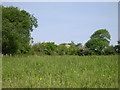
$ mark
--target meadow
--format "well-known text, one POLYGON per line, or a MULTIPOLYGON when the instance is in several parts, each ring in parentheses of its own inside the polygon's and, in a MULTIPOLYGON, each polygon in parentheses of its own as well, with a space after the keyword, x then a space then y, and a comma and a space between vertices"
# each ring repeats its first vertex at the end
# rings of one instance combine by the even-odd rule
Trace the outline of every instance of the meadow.
POLYGON ((118 86, 118 57, 117 55, 105 56, 74 56, 70 55, 72 56, 17 56, 11 57, 7 56, 3 56, 2 63, 2 68, 3 72, 2 77, 2 87, 5 88, 117 88, 118 86))

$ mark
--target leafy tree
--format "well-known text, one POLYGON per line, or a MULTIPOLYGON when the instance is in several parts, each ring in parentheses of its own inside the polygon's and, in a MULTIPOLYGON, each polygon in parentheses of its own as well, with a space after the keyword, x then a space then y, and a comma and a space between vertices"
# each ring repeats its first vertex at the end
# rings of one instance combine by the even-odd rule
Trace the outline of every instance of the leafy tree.
POLYGON ((2 46, 2 53, 5 54, 12 54, 21 53, 25 53, 29 52, 30 48, 31 48, 29 44, 30 40, 31 40, 30 33, 31 32, 33 31, 33 27, 37 28, 36 27, 38 26, 37 21, 37 19, 35 17, 24 10, 21 10, 16 7, 4 7, 3 5, 2 10, 2 40, 3 38, 2 42, 3 40, 2 44, 3 48, 2 46))
POLYGON ((92 39, 88 40, 86 44, 85 45, 88 49, 93 50, 95 52, 97 52, 95 53, 99 55, 103 54, 104 50, 108 45, 109 47, 110 40, 110 36, 109 32, 105 29, 101 29, 92 34, 90 38, 92 39))
POLYGON ((105 29, 99 29, 101 30, 97 30, 96 32, 92 34, 90 38, 93 39, 97 39, 97 38, 108 42, 109 44, 110 39, 110 35, 108 31, 105 29))

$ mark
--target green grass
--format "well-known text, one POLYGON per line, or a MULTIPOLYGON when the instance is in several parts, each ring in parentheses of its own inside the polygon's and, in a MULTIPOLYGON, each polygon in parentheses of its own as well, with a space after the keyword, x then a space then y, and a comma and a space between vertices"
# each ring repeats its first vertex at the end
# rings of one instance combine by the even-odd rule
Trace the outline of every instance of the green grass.
POLYGON ((116 55, 114 56, 42 56, 16 57, 3 57, 3 67, 2 82, 3 88, 117 88, 118 86, 118 56, 116 55))

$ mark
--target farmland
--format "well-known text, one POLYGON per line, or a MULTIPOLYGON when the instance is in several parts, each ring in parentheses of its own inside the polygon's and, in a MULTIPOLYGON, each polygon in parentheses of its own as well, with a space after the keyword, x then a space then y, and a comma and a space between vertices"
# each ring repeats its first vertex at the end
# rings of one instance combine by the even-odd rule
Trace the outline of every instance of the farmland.
POLYGON ((34 56, 30 55, 32 56, 17 56, 11 57, 7 56, 3 56, 2 63, 3 74, 2 75, 2 87, 5 88, 117 88, 118 86, 118 57, 117 55, 105 56, 62 56, 34 56))

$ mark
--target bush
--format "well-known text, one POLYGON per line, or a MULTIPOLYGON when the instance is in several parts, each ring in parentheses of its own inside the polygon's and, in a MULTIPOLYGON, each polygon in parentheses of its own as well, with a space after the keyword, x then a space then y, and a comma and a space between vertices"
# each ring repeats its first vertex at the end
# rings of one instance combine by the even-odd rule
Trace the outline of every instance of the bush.
POLYGON ((112 46, 108 46, 104 51, 105 55, 115 55, 115 51, 113 47, 112 46))
POLYGON ((77 53, 77 48, 73 46, 72 46, 68 48, 68 55, 76 55, 77 53))
POLYGON ((83 56, 84 54, 84 52, 83 54, 84 50, 77 49, 76 55, 83 56))
POLYGON ((116 53, 120 54, 120 45, 115 45, 114 49, 116 53))
POLYGON ((84 52, 83 50, 83 55, 94 55, 96 53, 92 50, 85 50, 84 52))
POLYGON ((57 53, 60 55, 64 55, 68 54, 68 49, 65 45, 61 44, 60 44, 57 49, 57 53))
POLYGON ((45 43, 38 43, 33 45, 31 51, 32 54, 35 55, 33 54, 42 55, 77 55, 81 56, 86 55, 113 55, 117 52, 118 53, 120 53, 120 46, 118 45, 114 46, 116 47, 110 46, 109 46, 106 48, 102 50, 100 49, 94 50, 93 48, 93 50, 86 47, 83 47, 79 48, 73 43, 63 43, 59 45, 57 45, 53 42, 47 42, 45 43))
POLYGON ((46 43, 41 43, 35 44, 34 43, 33 48, 35 52, 33 53, 37 54, 41 53, 40 54, 52 55, 56 54, 57 49, 57 45, 54 44, 54 42, 48 42, 46 43))

